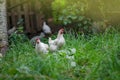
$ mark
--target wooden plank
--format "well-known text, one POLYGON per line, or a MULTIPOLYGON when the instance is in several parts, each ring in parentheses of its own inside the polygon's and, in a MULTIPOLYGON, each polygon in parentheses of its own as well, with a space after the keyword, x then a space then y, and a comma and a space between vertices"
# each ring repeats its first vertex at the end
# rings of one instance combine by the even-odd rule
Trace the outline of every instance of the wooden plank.
MULTIPOLYGON (((17 14, 18 17, 18 19, 17 22, 20 18, 21 20, 22 15, 21 17, 22 13, 21 15, 21 7, 20 6, 22 5, 18 6, 16 11, 18 15, 17 14)), ((20 1, 18 0, 15 1, 17 2, 15 3, 20 4, 20 1)))
POLYGON ((30 22, 31 28, 31 32, 34 33, 36 32, 34 28, 33 17, 34 14, 31 14, 32 13, 34 12, 30 12, 30 15, 29 14, 30 18, 30 22))
POLYGON ((30 22, 33 34, 34 33, 38 33, 36 32, 42 30, 38 27, 40 27, 40 21, 39 23, 40 19, 40 15, 38 13, 38 8, 39 2, 38 4, 39 1, 38 0, 34 0, 34 2, 33 4, 31 0, 30 5, 30 11, 31 19, 29 19, 33 22, 30 22))
MULTIPOLYGON (((12 28, 13 26, 17 26, 16 25, 15 21, 16 23, 15 18, 15 9, 13 9, 12 8, 11 13, 12 24, 12 28)), ((16 3, 15 2, 14 0, 10 0, 12 1, 11 4, 12 6, 13 3, 12 2, 16 3)))
POLYGON ((36 13, 35 12, 32 16, 33 26, 34 29, 36 33, 37 31, 37 24, 36 13))
POLYGON ((36 22, 37 26, 36 24, 37 31, 41 31, 42 26, 41 28, 42 25, 41 20, 41 16, 40 11, 41 5, 40 1, 36 0, 35 1, 35 5, 36 3, 35 7, 36 11, 35 9, 36 13, 36 22))
POLYGON ((9 10, 13 9, 19 6, 27 3, 28 1, 29 3, 29 0, 25 0, 23 1, 19 0, 19 4, 16 4, 13 2, 17 0, 12 0, 14 1, 9 1, 11 2, 15 4, 16 5, 10 5, 12 6, 8 7, 8 11, 9 10))
POLYGON ((12 26, 16 26, 15 20, 15 16, 13 12, 11 16, 12 20, 12 26))
POLYGON ((28 7, 29 13, 29 18, 30 24, 29 22, 30 25, 31 33, 35 33, 33 20, 33 16, 34 14, 32 6, 33 6, 32 3, 33 5, 32 0, 30 0, 30 2, 28 4, 29 9, 28 7))
POLYGON ((7 27, 8 25, 7 29, 10 29, 12 25, 11 20, 11 11, 9 10, 8 9, 11 5, 11 0, 7 0, 7 4, 6 8, 7 6, 7 27))
POLYGON ((25 26, 26 32, 31 32, 30 25, 29 17, 28 12, 29 8, 28 10, 28 4, 24 4, 23 8, 24 8, 25 20, 25 26))
POLYGON ((43 25, 43 21, 41 19, 41 15, 39 14, 37 14, 36 18, 37 16, 37 27, 38 31, 41 31, 43 25))

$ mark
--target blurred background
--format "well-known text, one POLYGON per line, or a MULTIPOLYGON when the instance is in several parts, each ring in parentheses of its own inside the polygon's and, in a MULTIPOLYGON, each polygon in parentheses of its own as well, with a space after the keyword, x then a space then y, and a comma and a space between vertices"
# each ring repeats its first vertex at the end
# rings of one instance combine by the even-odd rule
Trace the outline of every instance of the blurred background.
POLYGON ((16 26, 17 28, 17 23, 22 22, 22 26, 24 26, 24 31, 31 37, 39 33, 40 33, 44 21, 46 21, 48 25, 52 28, 52 32, 54 32, 60 28, 60 26, 66 26, 66 28, 71 28, 72 26, 72 29, 77 28, 81 29, 77 31, 86 32, 92 28, 90 26, 94 23, 92 22, 97 22, 99 25, 100 29, 102 28, 104 29, 110 25, 118 25, 120 20, 120 7, 119 5, 120 1, 118 0, 7 0, 7 15, 8 29, 13 28, 11 27, 16 26), (101 27, 101 22, 103 26, 105 22, 105 25, 108 25, 104 27, 101 27), (85 30, 86 28, 87 30, 87 31, 85 30))

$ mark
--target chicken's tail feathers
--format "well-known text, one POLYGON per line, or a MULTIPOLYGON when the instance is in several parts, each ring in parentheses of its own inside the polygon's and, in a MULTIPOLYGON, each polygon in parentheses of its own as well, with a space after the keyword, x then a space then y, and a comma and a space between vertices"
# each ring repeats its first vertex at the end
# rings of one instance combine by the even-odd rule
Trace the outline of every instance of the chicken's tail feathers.
POLYGON ((51 37, 49 37, 48 42, 49 44, 52 39, 51 38, 51 37))

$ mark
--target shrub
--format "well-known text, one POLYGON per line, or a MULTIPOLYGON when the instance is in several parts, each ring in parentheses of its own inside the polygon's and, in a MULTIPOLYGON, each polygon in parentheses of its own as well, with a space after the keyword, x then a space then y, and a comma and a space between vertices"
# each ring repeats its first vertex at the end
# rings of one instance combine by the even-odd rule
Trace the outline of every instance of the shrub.
POLYGON ((54 19, 56 23, 61 23, 65 25, 65 26, 70 24, 71 26, 72 24, 73 29, 78 32, 79 31, 86 33, 90 33, 91 32, 90 27, 92 23, 92 20, 90 18, 86 18, 84 15, 84 14, 87 9, 87 5, 86 1, 81 1, 83 0, 79 1, 76 0, 73 2, 74 1, 64 0, 59 1, 61 0, 56 0, 52 3, 53 13, 54 19))
POLYGON ((15 44, 19 42, 23 42, 28 40, 27 36, 24 34, 23 33, 23 27, 21 26, 19 26, 17 30, 9 36, 9 43, 11 44, 15 44))

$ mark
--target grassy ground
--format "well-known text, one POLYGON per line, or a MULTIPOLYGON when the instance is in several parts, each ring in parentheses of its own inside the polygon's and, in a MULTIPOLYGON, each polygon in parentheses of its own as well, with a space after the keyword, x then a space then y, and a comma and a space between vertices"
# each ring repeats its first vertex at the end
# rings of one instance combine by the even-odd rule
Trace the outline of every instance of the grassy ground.
POLYGON ((120 80, 120 33, 116 31, 117 32, 113 31, 114 32, 107 32, 103 34, 89 36, 85 37, 86 36, 77 35, 77 39, 76 36, 75 38, 73 33, 65 34, 66 44, 61 50, 53 54, 54 53, 50 53, 46 55, 36 54, 33 47, 32 46, 29 42, 30 41, 25 41, 19 40, 15 42, 17 44, 12 43, 9 50, 4 58, 0 58, 0 80, 120 80), (70 63, 71 63, 71 60, 66 58, 66 54, 70 54, 74 55, 75 59, 74 60, 76 63, 76 67, 72 67, 70 63), (73 47, 74 48, 76 49, 76 53, 74 54, 70 51, 73 47))

